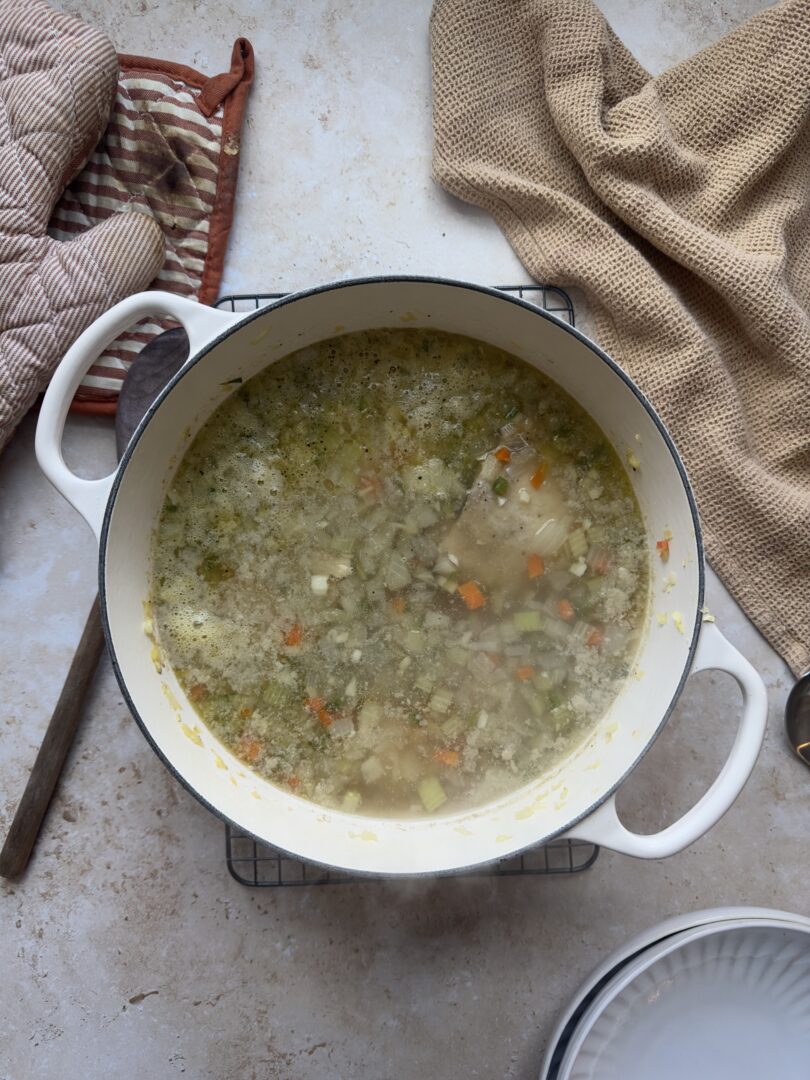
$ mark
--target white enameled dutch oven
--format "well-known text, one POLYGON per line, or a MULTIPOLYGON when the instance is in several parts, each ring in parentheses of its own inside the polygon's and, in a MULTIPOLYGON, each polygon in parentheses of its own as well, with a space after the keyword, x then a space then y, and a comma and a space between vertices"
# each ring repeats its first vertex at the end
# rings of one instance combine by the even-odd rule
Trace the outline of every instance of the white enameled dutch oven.
POLYGON ((400 875, 444 872, 497 860, 561 835, 585 839, 637 857, 660 858, 681 850, 705 833, 731 806, 755 764, 766 721, 766 690, 752 666, 702 617, 704 566, 697 511, 685 471, 671 440, 649 403, 620 367, 581 334, 535 306, 489 288, 438 279, 391 277, 341 282, 293 295, 255 313, 228 314, 161 292, 138 294, 120 303, 89 327, 65 356, 44 397, 35 447, 43 472, 90 524, 100 541, 100 597, 107 642, 118 680, 134 717, 162 761, 202 803, 256 837, 301 859, 362 873, 400 875), (389 326, 432 327, 486 341, 528 361, 557 382, 591 414, 622 457, 638 466, 630 476, 647 525, 651 555, 651 594, 644 632, 631 676, 591 739, 552 773, 497 801, 463 813, 424 819, 369 818, 326 809, 285 792, 251 772, 204 727, 168 666, 157 671, 143 627, 143 604, 149 593, 150 540, 168 485, 191 439, 217 406, 235 389, 230 380, 249 378, 291 351, 341 333, 389 326), (64 465, 60 445, 67 409, 80 380, 104 347, 138 319, 156 315, 172 316, 183 324, 191 342, 190 359, 153 404, 112 475, 98 480, 81 480, 64 465), (660 732, 690 672, 709 668, 729 672, 741 687, 744 704, 736 739, 721 773, 701 800, 673 825, 654 835, 634 835, 616 817, 615 792, 660 732), (672 532, 672 558, 665 568, 655 556, 655 540, 672 532), (669 613, 662 627, 655 615, 669 613))

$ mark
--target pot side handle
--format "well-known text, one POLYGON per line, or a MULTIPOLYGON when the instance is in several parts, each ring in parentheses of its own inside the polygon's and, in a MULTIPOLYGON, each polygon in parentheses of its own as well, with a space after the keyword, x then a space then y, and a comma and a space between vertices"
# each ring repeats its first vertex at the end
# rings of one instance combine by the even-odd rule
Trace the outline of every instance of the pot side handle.
POLYGON ((708 669, 728 672, 739 685, 743 696, 743 710, 735 741, 723 768, 707 792, 683 817, 659 833, 647 835, 633 833, 622 824, 617 813, 614 793, 593 813, 573 828, 566 836, 595 843, 621 853, 648 859, 657 859, 671 856, 692 844, 717 823, 737 798, 753 770, 763 739, 767 715, 767 694, 761 678, 752 666, 725 638, 713 623, 703 624, 691 674, 708 669))
POLYGON ((177 295, 162 291, 151 291, 132 295, 116 304, 86 328, 64 356, 53 376, 43 399, 36 431, 35 449, 38 462, 48 479, 85 519, 99 538, 105 509, 115 472, 101 479, 88 480, 78 477, 65 464, 61 450, 62 435, 69 406, 84 375, 107 346, 122 332, 146 316, 167 316, 180 321, 189 338, 191 356, 243 316, 226 313, 177 295))

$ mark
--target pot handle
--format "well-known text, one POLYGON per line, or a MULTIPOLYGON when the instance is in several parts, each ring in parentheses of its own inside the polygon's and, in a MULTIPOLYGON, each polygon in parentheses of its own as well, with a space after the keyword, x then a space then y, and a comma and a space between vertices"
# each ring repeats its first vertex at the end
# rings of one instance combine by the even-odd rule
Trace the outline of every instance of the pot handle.
POLYGON ((688 847, 717 823, 739 795, 754 767, 764 735, 767 715, 767 694, 761 678, 749 662, 727 641, 714 624, 706 622, 703 626, 691 673, 709 669, 725 671, 736 680, 743 694, 743 710, 735 741, 723 768, 707 792, 683 817, 659 833, 647 835, 633 833, 620 822, 616 808, 614 794, 566 835, 571 838, 586 840, 624 854, 651 859, 668 857, 688 847))
POLYGON ((134 323, 147 316, 168 316, 180 322, 188 335, 191 355, 243 317, 220 311, 178 295, 162 291, 137 293, 124 299, 103 314, 84 330, 67 352, 54 373, 43 399, 36 431, 35 449, 38 462, 48 479, 85 519, 99 539, 105 509, 115 472, 101 479, 88 480, 78 477, 65 464, 61 450, 62 435, 69 406, 83 377, 107 345, 134 323))

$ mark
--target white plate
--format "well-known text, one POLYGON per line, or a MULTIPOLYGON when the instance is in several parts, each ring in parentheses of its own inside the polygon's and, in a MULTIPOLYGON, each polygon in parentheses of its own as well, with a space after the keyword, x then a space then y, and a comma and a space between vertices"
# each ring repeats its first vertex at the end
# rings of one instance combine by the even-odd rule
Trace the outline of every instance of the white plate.
POLYGON ((703 925, 675 935, 635 956, 597 995, 579 1023, 565 1053, 558 1075, 560 1080, 677 1080, 692 1076, 714 1080, 758 1080, 772 1076, 784 1080, 807 1080, 810 1039, 810 927, 789 919, 750 919, 703 925))
POLYGON ((775 909, 739 906, 706 909, 671 917, 641 933, 617 949, 593 971, 579 988, 558 1022, 548 1043, 540 1072, 540 1080, 558 1080, 563 1055, 580 1021, 596 997, 628 962, 645 950, 667 938, 697 926, 742 919, 775 920, 781 922, 792 922, 810 929, 810 919, 775 909))

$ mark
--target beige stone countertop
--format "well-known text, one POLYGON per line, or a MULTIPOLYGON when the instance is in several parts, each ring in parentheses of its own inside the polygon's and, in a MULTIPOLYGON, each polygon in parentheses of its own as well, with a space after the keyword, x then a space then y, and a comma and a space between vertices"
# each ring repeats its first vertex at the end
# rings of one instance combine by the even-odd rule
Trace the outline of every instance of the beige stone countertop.
MULTIPOLYGON (((225 867, 223 825, 173 781, 130 718, 106 658, 99 669, 81 728, 28 874, 19 884, 0 884, 0 1080, 171 1078, 321 1080, 529 1080, 536 1077, 552 1024, 581 980, 608 952, 649 925, 674 913, 721 904, 758 904, 808 913, 807 839, 810 774, 786 748, 781 719, 791 676, 710 573, 707 601, 724 632, 761 672, 769 688, 770 714, 762 756, 745 791, 723 821, 691 849, 666 861, 647 863, 603 851, 592 869, 575 877, 420 881, 261 891, 237 885, 225 867)), ((487 216, 452 201, 429 182, 430 100, 426 0, 395 2, 130 0, 71 0, 66 6, 108 31, 121 51, 169 57, 212 73, 227 67, 233 39, 247 35, 257 52, 257 75, 248 113, 238 204, 223 292, 292 290, 338 277, 390 272, 433 273, 495 283, 527 280, 506 242, 487 216)), ((5 832, 56 698, 95 589, 95 550, 90 531, 41 476, 33 456, 34 417, 29 417, 0 459, 0 693, 0 832, 5 832)), ((666 731, 624 787, 619 801, 628 824, 649 832, 670 822, 708 787, 732 742, 739 701, 730 677, 705 673, 692 679, 666 731)), ((655 72, 713 40, 762 5, 758 0, 602 0, 603 10, 642 62, 655 72)), ((71 419, 65 445, 70 463, 101 476, 114 459, 108 421, 71 419)))

